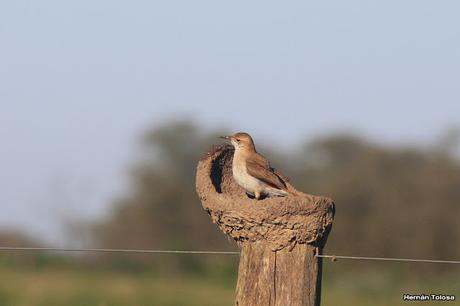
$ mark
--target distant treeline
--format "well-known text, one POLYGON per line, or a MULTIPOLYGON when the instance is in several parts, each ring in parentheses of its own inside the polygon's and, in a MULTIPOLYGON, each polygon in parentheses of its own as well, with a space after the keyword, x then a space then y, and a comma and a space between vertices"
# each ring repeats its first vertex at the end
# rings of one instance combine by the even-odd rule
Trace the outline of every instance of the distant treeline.
MULTIPOLYGON (((460 164, 451 153, 452 143, 443 142, 430 148, 396 146, 386 146, 351 135, 334 135, 320 138, 288 151, 278 151, 274 148, 264 147, 258 150, 270 158, 274 166, 286 174, 299 189, 309 193, 332 196, 336 203, 336 219, 325 252, 337 254, 449 259, 458 259, 460 252, 460 164)), ((95 226, 96 244, 102 247, 227 250, 236 248, 210 221, 200 204, 195 192, 195 169, 198 159, 212 144, 221 143, 217 136, 226 132, 206 133, 191 122, 175 122, 146 132, 142 140, 141 152, 142 156, 131 171, 131 190, 116 203, 108 219, 95 226)))

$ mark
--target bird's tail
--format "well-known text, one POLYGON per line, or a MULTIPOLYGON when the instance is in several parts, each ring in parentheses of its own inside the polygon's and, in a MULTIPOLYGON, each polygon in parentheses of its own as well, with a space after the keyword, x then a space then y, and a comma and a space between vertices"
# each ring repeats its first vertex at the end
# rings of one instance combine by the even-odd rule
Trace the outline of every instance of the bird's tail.
POLYGON ((269 193, 270 196, 278 196, 283 197, 288 195, 289 193, 287 191, 279 189, 274 188, 270 188, 269 193))

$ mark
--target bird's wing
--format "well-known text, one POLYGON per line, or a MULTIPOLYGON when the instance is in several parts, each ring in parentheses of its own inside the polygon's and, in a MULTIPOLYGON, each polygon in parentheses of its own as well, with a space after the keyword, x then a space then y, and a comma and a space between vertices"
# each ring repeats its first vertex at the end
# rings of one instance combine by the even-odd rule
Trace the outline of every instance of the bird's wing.
POLYGON ((246 160, 246 167, 248 174, 262 181, 268 185, 277 189, 286 190, 286 184, 278 175, 274 173, 272 168, 270 166, 269 162, 264 157, 259 154, 255 154, 246 160))

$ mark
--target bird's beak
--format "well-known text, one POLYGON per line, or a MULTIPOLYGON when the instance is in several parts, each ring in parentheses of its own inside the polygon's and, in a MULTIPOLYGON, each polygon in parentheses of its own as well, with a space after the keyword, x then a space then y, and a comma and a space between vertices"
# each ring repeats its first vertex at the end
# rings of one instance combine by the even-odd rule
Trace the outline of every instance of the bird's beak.
POLYGON ((231 141, 231 136, 221 136, 218 138, 224 139, 230 141, 231 141))

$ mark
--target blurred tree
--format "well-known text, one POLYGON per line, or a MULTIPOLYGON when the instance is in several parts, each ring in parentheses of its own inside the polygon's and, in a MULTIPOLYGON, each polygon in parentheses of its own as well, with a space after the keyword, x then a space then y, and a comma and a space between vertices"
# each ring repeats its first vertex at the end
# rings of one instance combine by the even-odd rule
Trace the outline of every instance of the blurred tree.
POLYGON ((23 233, 16 231, 6 230, 2 230, 4 231, 0 231, 0 245, 2 246, 19 247, 26 247, 37 246, 39 243, 30 237, 29 237, 23 233))
MULTIPOLYGON (((457 219, 460 214, 460 164, 447 150, 441 150, 384 146, 350 135, 336 135, 319 139, 305 145, 303 149, 280 152, 264 149, 260 151, 269 157, 276 156, 275 162, 300 190, 315 194, 329 195, 336 201, 337 209, 336 219, 327 248, 331 253, 342 254, 451 259, 460 255, 460 233, 457 219)), ((211 223, 202 209, 195 192, 195 167, 200 156, 214 143, 219 143, 218 134, 205 134, 191 122, 183 121, 170 123, 147 132, 142 139, 142 155, 131 174, 131 185, 129 193, 118 201, 108 219, 97 227, 98 244, 106 247, 184 249, 212 249, 227 250, 235 247, 211 223)), ((442 144, 447 148, 451 147, 446 137, 442 144)))
POLYGON ((348 135, 342 135, 317 140, 305 146, 303 153, 296 158, 303 167, 297 167, 294 176, 294 182, 303 190, 313 193, 330 195, 337 202, 337 212, 333 230, 327 248, 334 253, 364 255, 448 259, 457 258, 460 253, 460 233, 457 219, 460 214, 460 166, 454 158, 447 154, 437 154, 435 150, 423 150, 415 148, 397 148, 385 147, 348 135))
POLYGON ((198 160, 213 143, 219 142, 217 134, 204 134, 192 123, 184 121, 169 124, 147 132, 142 139, 142 155, 139 162, 135 165, 131 175, 131 190, 127 196, 119 200, 107 221, 96 228, 99 243, 106 247, 141 248, 170 249, 230 249, 234 246, 209 222, 209 218, 203 210, 195 191, 195 170, 198 160))

